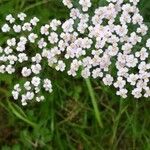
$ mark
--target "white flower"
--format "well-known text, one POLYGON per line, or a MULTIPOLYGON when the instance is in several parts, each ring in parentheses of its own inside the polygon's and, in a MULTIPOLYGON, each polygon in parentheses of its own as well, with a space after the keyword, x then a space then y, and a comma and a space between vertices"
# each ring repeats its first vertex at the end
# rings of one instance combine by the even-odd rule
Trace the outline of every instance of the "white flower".
POLYGON ((44 79, 43 88, 44 86, 45 91, 53 92, 52 91, 52 85, 50 80, 48 79, 44 79))
POLYGON ((18 56, 18 61, 21 63, 28 60, 28 56, 24 53, 19 53, 18 56))
POLYGON ((14 90, 18 92, 22 91, 21 90, 19 83, 18 85, 17 83, 14 87, 14 90))
POLYGON ((141 91, 142 92, 141 88, 134 88, 136 89, 132 90, 132 94, 135 98, 139 98, 142 97, 141 91))
POLYGON ((138 66, 139 72, 142 73, 146 71, 148 68, 149 70, 149 65, 147 65, 145 61, 142 61, 138 66))
POLYGON ((56 31, 59 25, 60 26, 61 25, 61 21, 54 19, 50 22, 50 26, 52 30, 56 31))
POLYGON ((40 91, 40 87, 35 87, 35 93, 39 93, 40 91))
POLYGON ((137 28, 137 33, 141 33, 142 36, 146 35, 148 31, 148 27, 146 25, 142 24, 141 24, 139 28, 137 28))
POLYGON ((127 98, 127 91, 128 93, 127 89, 119 89, 119 92, 118 90, 116 94, 122 96, 123 98, 127 98))
POLYGON ((132 74, 134 73, 130 74, 128 78, 127 77, 127 81, 132 85, 135 85, 139 77, 137 74, 132 74))
POLYGON ((40 20, 36 17, 33 17, 30 21, 30 23, 34 26, 36 26, 39 21, 40 20))
POLYGON ((86 79, 86 78, 90 77, 91 73, 89 69, 90 68, 84 68, 81 72, 81 76, 86 79))
POLYGON ((49 33, 49 29, 50 27, 47 23, 46 25, 41 27, 41 34, 44 35, 48 35, 49 33))
POLYGON ((0 73, 3 73, 1 74, 5 73, 5 65, 0 65, 0 73))
POLYGON ((12 50, 9 46, 4 49, 5 54, 9 55, 10 54, 14 51, 12 50))
POLYGON ((33 92, 29 92, 29 90, 26 94, 26 99, 28 100, 32 100, 33 99, 35 94, 33 92))
POLYGON ((109 46, 108 49, 108 53, 110 56, 114 56, 117 55, 117 54, 119 50, 119 48, 114 46, 109 46))
POLYGON ((19 92, 18 91, 14 91, 13 89, 12 94, 13 97, 15 101, 16 100, 19 98, 19 92))
POLYGON ((5 32, 9 32, 11 28, 10 28, 8 24, 4 24, 1 29, 3 33, 4 32, 5 34, 5 32))
POLYGON ((140 0, 128 0, 131 2, 135 5, 137 5, 140 0))
POLYGON ((23 77, 27 77, 31 75, 31 69, 26 68, 28 67, 23 67, 22 72, 21 72, 23 76, 23 77))
POLYGON ((91 6, 91 1, 89 0, 79 0, 79 3, 82 7, 83 12, 84 11, 88 11, 88 8, 92 7, 91 6))
POLYGON ((33 77, 31 81, 32 85, 34 85, 36 87, 40 85, 41 79, 40 78, 35 76, 36 77, 33 77))
POLYGON ((14 32, 19 33, 21 32, 21 27, 22 29, 21 25, 13 25, 14 32))
POLYGON ((62 24, 62 28, 64 32, 72 32, 73 31, 73 27, 74 21, 73 19, 70 19, 66 21, 62 24))
POLYGON ((145 90, 144 98, 145 96, 146 98, 150 97, 150 88, 148 86, 145 90))
POLYGON ((126 83, 125 79, 124 81, 122 77, 118 77, 116 82, 114 83, 114 87, 122 89, 124 87, 126 83))
POLYGON ((41 97, 36 97, 36 101, 39 102, 44 100, 45 99, 44 96, 39 96, 41 97))
POLYGON ((9 66, 6 66, 6 71, 9 73, 7 74, 11 74, 15 72, 15 68, 11 65, 7 65, 9 66))
POLYGON ((70 1, 72 0, 63 0, 63 4, 69 8, 72 8, 73 6, 72 2, 70 1))
POLYGON ((104 84, 109 86, 112 85, 114 79, 113 78, 110 74, 106 74, 106 75, 103 79, 104 84))
POLYGON ((75 19, 79 18, 80 12, 78 9, 73 8, 72 10, 71 8, 70 17, 73 17, 71 18, 75 19))
POLYGON ((16 39, 14 38, 10 39, 8 39, 7 42, 8 46, 11 46, 9 47, 14 46, 16 45, 16 39))
POLYGON ((3 49, 4 48, 0 47, 0 53, 3 53, 3 49))
POLYGON ((141 57, 140 58, 142 61, 146 59, 147 57, 148 59, 148 54, 147 49, 143 47, 141 50, 141 51, 135 53, 136 58, 137 57, 141 57))
POLYGON ((7 58, 9 62, 10 65, 16 64, 14 63, 17 61, 17 57, 14 55, 8 55, 7 58))
POLYGON ((40 63, 42 59, 41 55, 38 53, 33 57, 32 58, 32 62, 40 63))
POLYGON ((41 49, 47 46, 47 44, 44 40, 44 38, 41 38, 38 43, 38 47, 41 49))
POLYGON ((34 64, 36 65, 31 65, 31 69, 34 74, 39 74, 42 68, 40 64, 34 64))
POLYGON ((27 42, 27 38, 23 36, 21 36, 20 39, 21 44, 26 44, 27 42))
POLYGON ((135 67, 136 66, 138 62, 137 58, 133 57, 135 56, 131 54, 132 55, 127 55, 126 58, 126 66, 129 67, 135 67))
POLYGON ((135 13, 132 18, 133 25, 134 24, 138 24, 136 23, 142 24, 143 20, 143 18, 139 13, 135 13))
POLYGON ((146 47, 149 48, 150 48, 150 39, 148 39, 146 43, 146 47))
POLYGON ((30 23, 27 22, 23 24, 22 29, 24 31, 31 31, 32 30, 31 23, 30 23))
POLYGON ((58 42, 58 35, 54 32, 50 33, 50 35, 48 37, 48 39, 51 44, 53 44, 58 42))
POLYGON ((100 68, 97 68, 93 70, 92 73, 92 77, 94 78, 103 77, 103 73, 100 68))
POLYGON ((19 12, 18 17, 21 21, 24 21, 27 16, 25 13, 20 13, 19 12))
POLYGON ((31 90, 31 85, 29 81, 28 81, 24 83, 24 88, 27 90, 31 90))
POLYGON ((14 21, 15 23, 15 18, 10 14, 6 16, 6 20, 10 22, 8 23, 11 23, 11 25, 14 21))
POLYGON ((83 22, 80 22, 78 25, 77 29, 80 33, 84 34, 82 33, 85 33, 85 31, 88 27, 88 24, 83 22))
POLYGON ((28 38, 31 43, 35 43, 35 41, 38 37, 38 35, 33 33, 30 33, 28 37, 28 38))
POLYGON ((14 90, 12 91, 12 95, 15 100, 17 100, 19 98, 19 94, 21 91, 20 85, 18 84, 17 83, 14 87, 14 90))
POLYGON ((25 44, 22 42, 18 42, 17 45, 16 50, 20 52, 26 51, 25 50, 25 44))
POLYGON ((27 104, 26 99, 27 101, 26 95, 22 95, 21 97, 23 98, 21 100, 22 106, 26 106, 27 104))
POLYGON ((64 71, 66 66, 64 62, 61 60, 59 60, 57 66, 55 68, 58 72, 59 70, 63 72, 64 71))

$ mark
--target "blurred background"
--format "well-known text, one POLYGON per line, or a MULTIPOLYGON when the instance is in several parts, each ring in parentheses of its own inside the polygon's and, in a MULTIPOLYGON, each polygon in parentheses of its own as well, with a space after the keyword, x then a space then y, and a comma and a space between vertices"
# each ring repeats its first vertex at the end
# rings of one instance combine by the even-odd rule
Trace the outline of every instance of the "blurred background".
MULTIPOLYGON (((26 150, 30 149, 53 150, 150 150, 150 99, 145 99, 135 100, 131 97, 125 100, 123 100, 119 97, 115 95, 114 89, 103 86, 100 80, 90 80, 86 81, 79 77, 75 78, 69 77, 64 73, 58 73, 54 71, 54 72, 48 76, 54 80, 53 83, 54 90, 52 94, 46 96, 46 102, 29 104, 27 107, 22 107, 20 104, 16 104, 8 94, 13 83, 14 76, 0 75, 0 149, 5 150, 26 150), (92 98, 91 93, 94 93, 94 101, 92 98)), ((7 14, 11 13, 16 14, 23 11, 28 14, 29 17, 35 16, 39 17, 42 23, 46 23, 51 19, 56 18, 64 21, 69 16, 68 9, 62 5, 61 0, 0 0, 0 25, 2 25, 7 14)), ((150 17, 150 0, 141 0, 139 4, 139 8, 144 18, 145 22, 149 27, 150 17)), ((103 5, 107 2, 104 0, 94 0, 92 1, 95 6, 103 5)), ((0 33, 0 44, 3 43, 6 38, 3 34, 0 33)))

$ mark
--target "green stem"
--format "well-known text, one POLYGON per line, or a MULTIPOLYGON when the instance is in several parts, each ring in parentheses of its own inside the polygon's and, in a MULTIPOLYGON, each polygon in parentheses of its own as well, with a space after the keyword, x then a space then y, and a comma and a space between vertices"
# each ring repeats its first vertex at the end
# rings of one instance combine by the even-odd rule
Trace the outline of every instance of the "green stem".
POLYGON ((98 123, 101 128, 103 128, 103 124, 101 118, 100 112, 98 108, 98 107, 94 93, 91 83, 90 79, 86 79, 86 84, 91 98, 92 104, 94 108, 95 116, 98 123))

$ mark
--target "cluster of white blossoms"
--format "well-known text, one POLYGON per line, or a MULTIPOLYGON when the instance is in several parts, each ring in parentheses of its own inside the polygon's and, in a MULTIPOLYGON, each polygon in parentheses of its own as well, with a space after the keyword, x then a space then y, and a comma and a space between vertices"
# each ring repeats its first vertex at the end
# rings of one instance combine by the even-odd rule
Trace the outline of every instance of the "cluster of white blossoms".
POLYGON ((93 15, 90 9, 93 3, 89 0, 78 0, 79 7, 75 9, 73 0, 63 0, 63 4, 70 9, 70 18, 65 21, 62 21, 55 19, 40 27, 40 34, 34 29, 39 21, 39 19, 35 17, 28 21, 25 22, 26 14, 22 13, 18 14, 17 19, 10 15, 6 16, 7 23, 2 26, 2 32, 7 33, 12 31, 18 34, 21 33, 21 37, 17 38, 13 37, 7 40, 6 44, 0 48, 0 73, 6 73, 10 74, 15 73, 21 70, 21 75, 28 80, 22 85, 16 84, 12 93, 15 100, 16 99, 21 99, 22 104, 26 105, 29 100, 36 99, 36 101, 40 101, 44 100, 44 96, 40 94, 43 88, 47 92, 52 92, 52 87, 50 79, 42 79, 41 73, 45 68, 41 65, 45 59, 47 63, 46 69, 48 66, 58 71, 62 72, 66 70, 69 75, 75 76, 80 73, 83 78, 90 78, 88 77, 99 78, 103 81, 104 84, 109 86, 113 85, 117 90, 116 94, 124 98, 126 98, 128 94, 132 94, 135 98, 146 97, 150 97, 150 87, 149 83, 150 77, 150 61, 149 63, 150 38, 145 43, 144 38, 148 31, 148 27, 144 24, 143 19, 139 12, 137 5, 139 0, 114 0, 107 0, 108 4, 107 6, 101 6, 95 9, 93 15), (34 47, 36 45, 35 50, 30 51, 30 47, 34 47), (16 20, 21 22, 19 25, 15 24, 16 20))
POLYGON ((42 79, 37 76, 33 76, 35 77, 32 77, 31 81, 27 81, 23 84, 23 88, 22 89, 20 84, 16 84, 14 87, 14 90, 12 92, 13 98, 16 100, 18 100, 20 96, 22 105, 27 105, 28 101, 35 99, 38 102, 43 101, 45 98, 40 92, 42 86, 45 90, 46 91, 51 93, 52 91, 52 85, 50 80, 49 79, 45 79, 42 81, 40 80, 42 79))
POLYGON ((47 79, 42 79, 42 72, 44 68, 42 67, 43 57, 44 57, 42 51, 40 51, 38 47, 42 47, 44 46, 43 39, 44 38, 41 38, 36 34, 34 30, 38 24, 39 20, 37 17, 33 17, 32 19, 27 21, 27 15, 23 13, 21 13, 14 17, 10 14, 6 16, 6 20, 7 22, 1 27, 2 32, 8 34, 10 38, 0 47, 0 73, 4 74, 5 73, 11 74, 15 74, 16 79, 21 77, 22 75, 22 79, 21 83, 17 83, 14 87, 13 91, 12 92, 13 98, 16 100, 21 100, 22 105, 27 105, 28 101, 35 99, 37 102, 41 101, 45 99, 44 95, 42 95, 42 91, 44 90, 50 93, 52 92, 52 85, 50 80, 46 78, 47 79), (39 43, 37 48, 36 43, 39 43), (12 33, 16 33, 13 36, 12 33))

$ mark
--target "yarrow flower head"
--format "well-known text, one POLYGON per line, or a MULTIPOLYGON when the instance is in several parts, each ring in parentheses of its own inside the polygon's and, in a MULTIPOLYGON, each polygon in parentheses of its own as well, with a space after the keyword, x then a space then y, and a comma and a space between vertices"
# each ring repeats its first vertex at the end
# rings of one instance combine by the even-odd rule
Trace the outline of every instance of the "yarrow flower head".
POLYGON ((103 81, 104 84, 108 86, 114 86, 116 89, 116 94, 124 98, 131 94, 136 98, 145 97, 149 97, 150 95, 149 81, 150 77, 150 63, 148 62, 150 45, 150 39, 142 46, 143 40, 148 31, 148 27, 143 23, 144 19, 140 14, 137 5, 140 0, 129 0, 129 2, 122 0, 107 0, 108 4, 109 5, 97 7, 92 14, 89 10, 92 6, 92 1, 88 0, 79 0, 79 5, 78 9, 72 0, 62 0, 63 4, 69 8, 70 12, 70 17, 64 21, 54 19, 44 25, 40 26, 39 32, 33 28, 36 28, 40 20, 35 16, 31 20, 27 21, 27 15, 23 13, 19 13, 15 18, 12 14, 6 15, 6 22, 1 29, 3 33, 8 33, 13 31, 15 33, 19 36, 8 39, 5 46, 0 47, 0 73, 4 74, 5 73, 11 74, 20 71, 21 76, 26 80, 23 84, 17 83, 14 87, 12 94, 15 100, 21 99, 22 105, 26 105, 30 100, 34 99, 39 102, 45 100, 44 95, 41 94, 43 90, 50 93, 52 92, 52 86, 51 81, 47 78, 43 78, 42 72, 46 68, 43 68, 43 63, 54 69, 62 72, 66 71, 68 75, 75 76, 79 74, 84 78, 90 78, 88 77, 98 78, 103 81), (31 53, 29 48, 26 47, 34 47, 35 50, 31 53), (130 26, 134 26, 134 30, 130 30, 130 26))
POLYGON ((17 33, 17 36, 12 38, 8 39, 4 47, 0 47, 0 63, 1 61, 0 69, 0 73, 4 74, 5 73, 11 74, 15 73, 17 77, 18 72, 20 72, 19 76, 21 75, 23 79, 27 79, 22 81, 24 82, 22 83, 17 83, 12 91, 12 95, 15 100, 21 100, 22 105, 27 105, 28 102, 34 99, 39 102, 39 101, 43 101, 45 98, 41 91, 45 90, 47 92, 51 93, 52 91, 52 85, 50 80, 46 78, 41 78, 43 69, 42 67, 43 59, 42 52, 41 54, 40 47, 46 46, 42 38, 39 38, 38 34, 34 33, 34 29, 37 25, 39 21, 38 17, 34 17, 30 20, 26 22, 27 15, 23 13, 19 13, 16 18, 11 15, 11 14, 6 17, 6 21, 8 21, 8 24, 4 24, 2 27, 2 32, 6 33, 10 32, 14 32, 17 33), (31 47, 35 49, 39 48, 39 51, 33 50, 31 54, 30 47, 31 47), (35 46, 35 43, 39 43, 39 45, 35 46))

